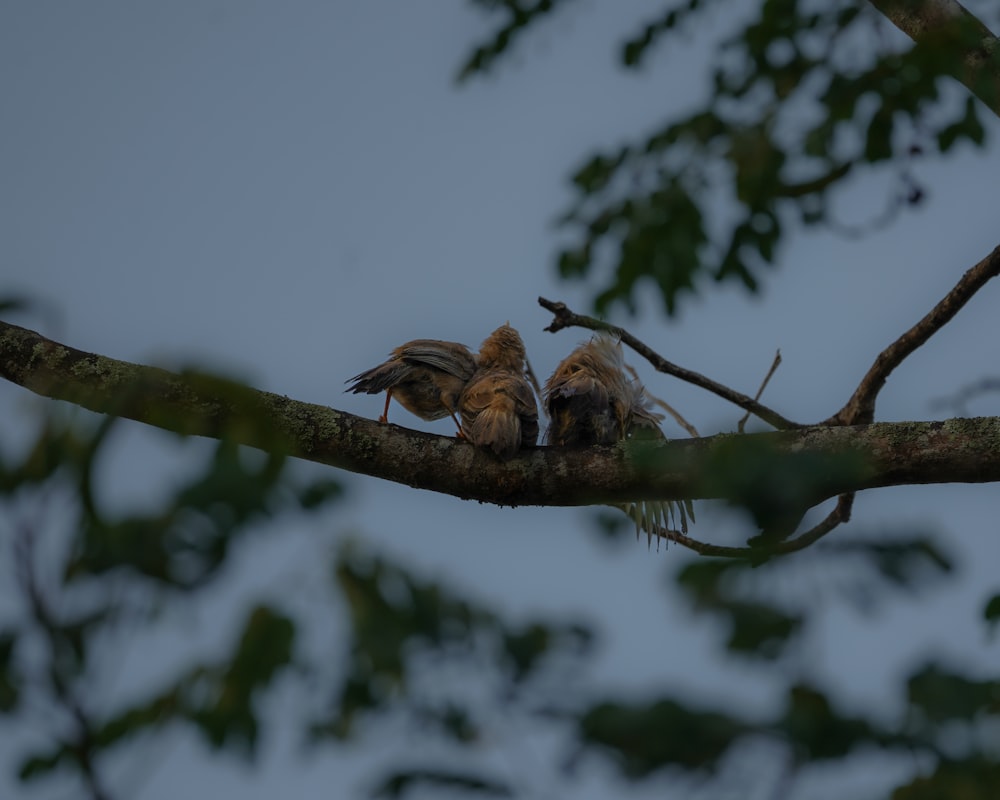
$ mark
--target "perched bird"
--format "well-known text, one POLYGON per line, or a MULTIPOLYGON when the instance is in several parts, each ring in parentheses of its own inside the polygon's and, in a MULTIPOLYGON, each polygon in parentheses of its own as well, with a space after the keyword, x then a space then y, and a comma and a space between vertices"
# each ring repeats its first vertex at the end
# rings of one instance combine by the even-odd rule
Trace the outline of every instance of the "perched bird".
POLYGON ((455 342, 427 339, 416 339, 395 348, 385 362, 348 380, 352 384, 347 391, 372 394, 386 392, 385 406, 379 421, 386 422, 390 402, 393 397, 407 410, 425 420, 436 420, 450 414, 461 435, 461 425, 456 416, 459 397, 476 370, 476 359, 466 346, 455 342))
POLYGON ((546 382, 543 392, 544 403, 550 420, 547 436, 548 444, 574 446, 608 445, 625 438, 630 406, 633 393, 624 370, 624 360, 620 344, 608 336, 598 335, 578 347, 560 363, 546 382))
MULTIPOLYGON (((620 342, 605 334, 597 334, 589 341, 580 345, 561 362, 545 384, 543 401, 550 420, 546 438, 547 444, 573 446, 610 445, 626 439, 641 438, 666 439, 659 424, 663 417, 652 409, 652 401, 642 384, 626 374, 623 354, 620 342)), ((636 524, 638 533, 640 528, 646 531, 649 542, 662 529, 679 526, 686 534, 688 517, 695 518, 690 501, 675 503, 668 501, 643 501, 619 506, 636 524)))
POLYGON ((517 331, 506 323, 493 332, 482 344, 476 360, 478 368, 459 398, 459 408, 462 420, 462 432, 469 441, 478 447, 491 450, 500 458, 506 460, 512 457, 523 447, 536 445, 538 435, 538 415, 535 395, 525 376, 525 348, 517 331))

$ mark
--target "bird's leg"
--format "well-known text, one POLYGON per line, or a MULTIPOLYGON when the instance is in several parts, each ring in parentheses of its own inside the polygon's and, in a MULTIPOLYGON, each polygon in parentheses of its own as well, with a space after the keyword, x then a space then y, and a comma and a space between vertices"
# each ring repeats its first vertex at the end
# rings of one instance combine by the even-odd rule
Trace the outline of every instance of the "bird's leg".
POLYGON ((387 415, 392 395, 392 390, 391 388, 386 391, 386 398, 384 410, 382 415, 377 419, 381 423, 387 423, 387 415))
POLYGON ((458 419, 453 411, 449 409, 449 414, 456 425, 457 429, 456 438, 463 440, 467 438, 464 433, 461 425, 458 419))

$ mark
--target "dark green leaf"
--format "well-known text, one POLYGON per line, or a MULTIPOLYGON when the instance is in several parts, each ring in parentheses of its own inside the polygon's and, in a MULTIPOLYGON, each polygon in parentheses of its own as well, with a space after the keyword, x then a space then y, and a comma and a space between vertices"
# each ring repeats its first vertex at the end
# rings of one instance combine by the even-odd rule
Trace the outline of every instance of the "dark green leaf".
POLYGON ((883 736, 865 720, 844 717, 834 711, 824 694, 810 687, 799 685, 791 688, 785 714, 778 724, 778 728, 796 748, 799 758, 804 761, 825 760, 842 758, 857 748, 883 740, 883 736))
POLYGON ((303 509, 312 510, 324 504, 341 498, 344 493, 343 487, 340 482, 332 479, 325 479, 313 482, 299 491, 299 502, 303 509))
POLYGON ((16 672, 14 662, 14 656, 17 643, 17 636, 15 632, 10 630, 5 630, 0 633, 0 713, 8 713, 17 707, 20 694, 20 680, 16 672))
POLYGON ((905 786, 901 786, 893 792, 892 800, 995 800, 1000 782, 1000 762, 980 757, 954 761, 944 760, 940 762, 934 772, 929 775, 921 775, 905 786))
POLYGON ((733 652, 769 659, 779 656, 787 643, 800 629, 804 621, 802 616, 789 614, 763 603, 739 602, 731 602, 720 607, 720 611, 726 613, 730 617, 731 633, 726 646, 733 652))
POLYGON ((996 625, 1000 622, 1000 594, 995 594, 987 602, 984 608, 983 613, 984 618, 987 622, 991 630, 995 629, 996 625))
POLYGON ((600 703, 581 716, 579 732, 583 745, 598 747, 614 755, 624 773, 631 778, 641 778, 666 766, 678 766, 693 770, 713 770, 720 759, 741 735, 749 730, 744 723, 725 714, 691 708, 667 699, 648 704, 600 703))
POLYGON ((935 724, 951 720, 961 720, 970 721, 980 713, 1000 714, 1000 681, 977 681, 958 674, 946 671, 931 663, 912 675, 908 682, 908 694, 910 703, 919 711, 923 719, 935 724))

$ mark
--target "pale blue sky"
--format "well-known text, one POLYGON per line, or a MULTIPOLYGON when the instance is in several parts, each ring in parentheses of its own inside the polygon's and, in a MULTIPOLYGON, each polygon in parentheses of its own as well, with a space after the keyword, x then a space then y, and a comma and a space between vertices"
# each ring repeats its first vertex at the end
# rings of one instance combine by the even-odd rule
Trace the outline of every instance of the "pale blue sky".
MULTIPOLYGON (((486 24, 464 3, 228 2, 204 3, 7 3, 0 7, 0 195, 2 291, 24 292, 59 310, 55 317, 16 320, 76 347, 132 361, 216 366, 263 388, 375 418, 380 399, 343 394, 343 382, 407 339, 430 336, 476 344, 506 319, 521 331, 536 370, 544 377, 584 334, 542 332, 550 317, 535 304, 539 294, 585 308, 586 289, 554 281, 553 255, 559 239, 551 223, 568 198, 567 174, 593 148, 615 142, 694 102, 701 85, 693 67, 703 36, 671 41, 638 77, 616 69, 616 44, 654 4, 579 3, 531 35, 493 76, 455 87, 457 66, 486 24)), ((587 510, 496 509, 343 473, 350 499, 323 516, 241 549, 225 586, 177 610, 174 631, 158 637, 137 634, 112 682, 94 690, 110 702, 167 669, 192 643, 211 648, 218 630, 246 597, 276 596, 305 609, 322 609, 323 555, 348 532, 513 614, 575 612, 596 622, 606 638, 597 676, 637 692, 671 690, 760 710, 782 685, 757 668, 721 663, 716 629, 662 589, 665 575, 689 556, 678 548, 654 554, 637 545, 609 549, 594 540, 587 510)), ((639 320, 617 319, 676 362, 752 394, 779 347, 785 360, 766 393, 769 404, 801 422, 822 419, 840 406, 880 349, 921 316, 998 241, 997 152, 960 147, 950 159, 917 166, 930 198, 886 231, 855 241, 824 234, 792 237, 762 296, 713 286, 666 322, 649 299, 639 320)), ((874 618, 861 617, 831 592, 822 623, 803 648, 802 669, 818 673, 847 706, 899 708, 886 694, 915 658, 952 651, 962 662, 996 663, 1000 645, 985 640, 976 619, 984 597, 996 587, 998 488, 962 486, 894 489, 858 496, 854 532, 880 530, 899 523, 945 529, 962 558, 962 579, 919 600, 894 599, 874 618)), ((163 751, 145 745, 111 773, 123 795, 147 800, 233 794, 252 800, 300 789, 302 798, 355 793, 373 773, 375 753, 319 752, 302 764, 290 739, 252 773, 227 756, 208 761, 192 736, 171 734, 163 751)), ((930 401, 997 369, 998 285, 993 285, 890 379, 878 406, 881 420, 933 418, 930 401)), ((163 494, 203 445, 124 425, 107 468, 107 490, 118 503, 139 503, 163 494)), ((638 365, 650 389, 673 403, 706 434, 734 428, 740 411, 638 365)), ((16 387, 0 383, 1 435, 11 435, 35 399, 16 387)), ((723 543, 739 533, 724 514, 700 503, 696 536, 723 543)), ((860 177, 841 210, 879 207, 887 181, 860 177)), ((806 592, 824 570, 814 558, 781 591, 806 592)), ((395 407, 393 422, 447 435, 451 422, 425 424, 395 407)), ((519 761, 514 734, 486 755, 502 765, 519 761)), ((992 397, 971 406, 970 413, 997 413, 992 397)), ((53 786, 43 783, 24 797, 49 797, 53 786)), ((877 764, 864 773, 875 787, 883 777, 877 764)))

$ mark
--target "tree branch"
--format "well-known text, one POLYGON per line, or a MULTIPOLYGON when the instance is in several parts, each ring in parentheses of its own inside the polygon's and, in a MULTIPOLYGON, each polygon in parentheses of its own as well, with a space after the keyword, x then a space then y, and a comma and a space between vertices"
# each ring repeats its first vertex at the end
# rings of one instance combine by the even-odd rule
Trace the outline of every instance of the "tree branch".
POLYGON ((981 21, 955 0, 870 0, 871 4, 918 45, 932 50, 937 54, 952 52, 958 54, 952 74, 1000 118, 1000 45, 997 38, 981 21))
POLYGON ((564 303, 551 301, 539 296, 538 303, 555 315, 553 322, 544 329, 553 333, 568 327, 580 327, 596 331, 609 331, 650 363, 657 371, 671 375, 713 393, 755 415, 781 431, 804 427, 788 419, 751 398, 714 381, 698 373, 679 366, 668 361, 628 332, 623 329, 593 318, 572 312, 564 303))
POLYGON ((814 543, 840 525, 849 521, 855 493, 848 493, 840 496, 834 509, 819 524, 792 540, 748 547, 717 545, 705 542, 676 531, 659 531, 655 534, 662 538, 679 544, 701 555, 749 560, 755 562, 760 562, 772 556, 784 555, 801 550, 814 543))
POLYGON ((914 326, 903 334, 880 354, 844 407, 822 424, 847 425, 866 424, 873 421, 877 396, 891 373, 907 357, 952 319, 974 294, 990 280, 1000 274, 1000 245, 985 258, 966 272, 952 290, 914 326))
POLYGON ((956 419, 943 422, 911 422, 848 427, 821 426, 760 434, 726 435, 664 443, 638 442, 579 450, 549 447, 532 448, 506 464, 462 441, 382 424, 319 405, 305 403, 196 373, 175 373, 83 352, 47 339, 34 332, 0 321, 0 375, 43 396, 68 401, 97 412, 125 417, 179 433, 219 438, 449 495, 502 505, 568 506, 653 500, 746 497, 745 477, 775 476, 768 486, 784 496, 791 481, 799 481, 792 502, 814 504, 834 495, 889 485, 1000 481, 1000 418, 956 419), (746 470, 749 458, 756 468, 746 470))

